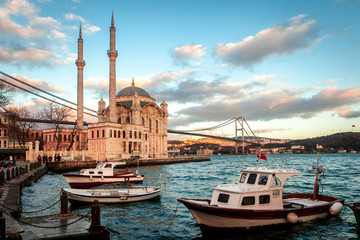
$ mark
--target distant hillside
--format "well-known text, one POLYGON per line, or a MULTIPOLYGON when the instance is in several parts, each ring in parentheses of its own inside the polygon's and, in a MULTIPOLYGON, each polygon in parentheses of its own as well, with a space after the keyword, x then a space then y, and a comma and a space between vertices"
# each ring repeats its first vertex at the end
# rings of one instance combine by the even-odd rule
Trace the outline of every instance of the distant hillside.
POLYGON ((346 133, 338 133, 326 136, 305 139, 299 140, 293 140, 287 143, 286 145, 301 145, 305 146, 305 149, 316 149, 316 144, 322 145, 325 149, 332 149, 337 150, 341 149, 350 150, 359 150, 360 148, 360 133, 344 132, 346 133))

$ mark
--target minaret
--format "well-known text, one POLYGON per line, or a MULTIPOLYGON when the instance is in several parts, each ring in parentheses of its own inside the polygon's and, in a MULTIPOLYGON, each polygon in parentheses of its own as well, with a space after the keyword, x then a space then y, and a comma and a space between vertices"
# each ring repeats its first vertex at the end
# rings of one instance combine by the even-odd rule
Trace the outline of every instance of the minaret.
POLYGON ((85 61, 83 59, 83 41, 82 37, 81 24, 80 27, 78 43, 78 58, 75 63, 77 67, 78 70, 77 81, 77 126, 79 130, 80 130, 84 129, 83 122, 83 109, 84 105, 83 100, 83 69, 85 65, 85 61))
POLYGON ((118 53, 116 49, 115 48, 115 34, 116 30, 114 26, 114 16, 112 12, 112 17, 110 31, 110 50, 106 51, 109 57, 110 62, 109 91, 109 121, 112 122, 116 122, 116 59, 118 55, 118 53))

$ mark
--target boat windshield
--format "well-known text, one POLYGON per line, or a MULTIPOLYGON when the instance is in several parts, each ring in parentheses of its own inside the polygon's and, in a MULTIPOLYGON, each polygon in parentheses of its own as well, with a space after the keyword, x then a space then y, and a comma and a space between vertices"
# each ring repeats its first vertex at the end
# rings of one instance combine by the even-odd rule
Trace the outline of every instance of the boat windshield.
POLYGON ((105 163, 100 163, 95 167, 98 169, 103 167, 105 163))
POLYGON ((244 183, 245 182, 247 177, 247 173, 242 173, 240 178, 239 183, 244 183))

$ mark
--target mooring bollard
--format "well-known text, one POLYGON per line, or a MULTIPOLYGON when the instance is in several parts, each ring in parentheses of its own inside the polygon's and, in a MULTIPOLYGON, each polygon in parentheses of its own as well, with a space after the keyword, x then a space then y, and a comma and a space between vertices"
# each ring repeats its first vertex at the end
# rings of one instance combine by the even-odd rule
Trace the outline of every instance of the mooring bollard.
POLYGON ((10 180, 10 171, 11 170, 7 169, 6 174, 6 180, 10 180))
POLYGON ((60 199, 61 205, 61 211, 60 215, 67 215, 69 214, 68 207, 68 197, 67 192, 64 191, 62 187, 61 192, 62 190, 60 199))
POLYGON ((1 171, 0 174, 0 185, 2 185, 5 181, 5 176, 4 171, 1 171))
POLYGON ((0 231, 1 231, 0 235, 0 239, 6 239, 6 230, 5 223, 5 219, 3 215, 1 208, 0 211, 0 231))
POLYGON ((98 200, 94 200, 92 205, 91 208, 91 220, 90 231, 98 231, 102 229, 101 226, 100 211, 100 207, 99 202, 98 200))

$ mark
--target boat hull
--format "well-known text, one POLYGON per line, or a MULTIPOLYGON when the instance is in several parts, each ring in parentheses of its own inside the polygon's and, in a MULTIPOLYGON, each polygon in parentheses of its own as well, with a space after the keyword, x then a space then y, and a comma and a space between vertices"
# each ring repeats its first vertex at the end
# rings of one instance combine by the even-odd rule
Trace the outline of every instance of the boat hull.
POLYGON ((101 203, 122 203, 140 201, 151 199, 159 196, 162 190, 162 186, 160 187, 137 187, 126 189, 92 189, 86 190, 88 189, 72 189, 64 188, 64 191, 67 192, 68 198, 69 201, 74 204, 89 203, 93 203, 94 200, 98 200, 100 204, 101 203))
POLYGON ((119 183, 123 183, 127 182, 134 183, 139 183, 143 182, 144 177, 143 175, 117 176, 91 176, 76 174, 63 174, 64 178, 66 179, 69 184, 71 188, 88 188, 102 185, 106 184, 119 183))
MULTIPOLYGON (((321 196, 325 202, 314 206, 306 207, 300 209, 288 210, 262 210, 240 209, 225 208, 214 206, 210 206, 210 200, 201 200, 180 198, 178 201, 184 204, 189 210, 195 219, 201 229, 217 228, 230 229, 247 229, 264 226, 284 224, 289 223, 287 216, 292 211, 297 217, 297 222, 305 222, 320 219, 324 219, 330 216, 329 209, 336 201, 344 204, 344 200, 327 196, 321 196)), ((309 194, 292 194, 288 195, 284 195, 284 200, 288 198, 306 198, 309 194)))

